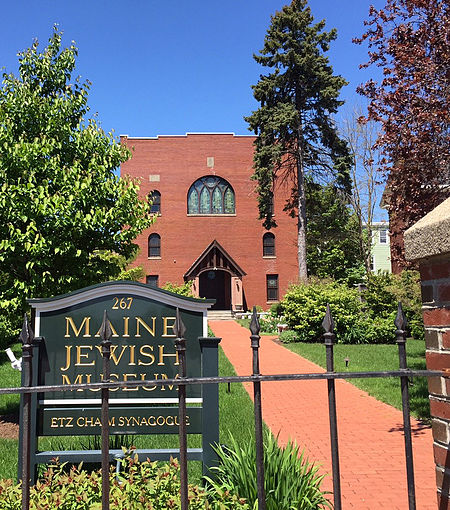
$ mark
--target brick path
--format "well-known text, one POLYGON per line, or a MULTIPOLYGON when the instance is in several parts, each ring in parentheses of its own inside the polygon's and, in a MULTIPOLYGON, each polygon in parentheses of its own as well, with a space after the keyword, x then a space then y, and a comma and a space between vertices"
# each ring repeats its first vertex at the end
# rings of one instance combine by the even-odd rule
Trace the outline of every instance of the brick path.
MULTIPOLYGON (((404 445, 402 430, 402 412, 376 400, 365 392, 342 380, 336 380, 336 387, 342 502, 343 510, 355 509, 360 510, 408 510, 404 445)), ((262 401, 264 421, 275 435, 279 433, 280 443, 285 444, 290 437, 306 448, 309 459, 321 464, 325 472, 331 473, 327 385, 325 381, 262 382, 262 401)), ((414 460, 417 510, 437 509, 431 429, 412 419, 414 460)), ((211 321, 210 325, 215 335, 222 338, 221 347, 239 375, 249 375, 251 371, 251 355, 249 331, 231 321, 211 321)), ((323 372, 323 369, 272 341, 272 337, 263 336, 261 340, 260 359, 261 374, 323 372)), ((326 478, 323 487, 328 490, 332 489, 331 476, 326 478)), ((251 397, 253 391, 250 383, 245 386, 251 397)))

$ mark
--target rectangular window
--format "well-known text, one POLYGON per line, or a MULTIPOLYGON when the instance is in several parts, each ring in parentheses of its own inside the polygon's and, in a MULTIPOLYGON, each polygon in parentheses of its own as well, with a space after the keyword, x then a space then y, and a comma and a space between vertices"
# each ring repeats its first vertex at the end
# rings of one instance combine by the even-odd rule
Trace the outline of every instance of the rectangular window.
POLYGON ((380 244, 387 244, 387 230, 385 229, 381 229, 379 232, 379 240, 380 244))
POLYGON ((266 275, 267 300, 268 301, 278 301, 279 297, 278 286, 278 275, 266 275))
POLYGON ((159 287, 159 276, 157 275, 147 275, 146 278, 146 284, 153 287, 159 287))

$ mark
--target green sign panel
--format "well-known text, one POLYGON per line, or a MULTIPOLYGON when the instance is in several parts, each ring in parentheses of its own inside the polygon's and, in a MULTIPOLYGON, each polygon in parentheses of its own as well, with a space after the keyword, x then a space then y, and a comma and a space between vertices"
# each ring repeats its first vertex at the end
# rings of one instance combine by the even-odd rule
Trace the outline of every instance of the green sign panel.
MULTIPOLYGON (((111 434, 153 434, 157 433, 172 434, 177 434, 179 424, 178 407, 127 407, 115 406, 110 409, 109 428, 111 434)), ((101 408, 78 408, 45 408, 41 415, 42 419, 38 426, 39 435, 46 436, 65 435, 101 435, 101 408)), ((201 434, 201 407, 188 407, 186 418, 187 432, 191 434, 201 434)))
MULTIPOLYGON (((113 387, 109 393, 110 434, 177 434, 179 429, 178 416, 178 387, 172 384, 154 384, 154 382, 178 378, 179 363, 174 341, 175 316, 178 308, 185 328, 187 377, 216 376, 218 372, 217 350, 219 339, 207 338, 207 310, 214 301, 188 298, 135 282, 108 282, 83 289, 66 295, 45 299, 31 299, 30 303, 34 311, 34 332, 41 340, 34 343, 32 385, 53 386, 102 382, 102 362, 100 330, 105 309, 112 328, 110 368, 110 381, 150 381, 141 387, 127 388, 113 387)), ((34 433, 31 440, 32 467, 52 455, 64 460, 87 460, 95 458, 96 452, 37 452, 37 436, 92 435, 101 434, 101 389, 82 389, 66 391, 50 391, 32 395, 32 426, 34 433)), ((210 385, 187 385, 187 433, 202 435, 202 447, 200 451, 205 473, 215 456, 211 445, 218 441, 218 387, 210 385)), ((23 450, 22 439, 18 449, 23 450)))

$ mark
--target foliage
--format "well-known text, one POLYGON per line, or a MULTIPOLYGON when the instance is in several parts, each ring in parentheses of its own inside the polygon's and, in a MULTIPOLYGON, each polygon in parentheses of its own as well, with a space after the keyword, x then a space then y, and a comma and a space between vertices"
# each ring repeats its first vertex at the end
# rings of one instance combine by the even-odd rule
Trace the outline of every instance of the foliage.
POLYGON ((285 344, 297 342, 299 342, 299 339, 297 333, 293 330, 285 330, 280 333, 279 338, 280 341, 285 344))
POLYGON ((450 59, 450 6, 447 0, 387 0, 383 9, 370 8, 370 18, 365 23, 367 30, 355 43, 368 42, 369 61, 360 67, 376 66, 382 69, 383 77, 379 83, 371 79, 357 90, 369 100, 367 120, 379 122, 382 128, 376 144, 383 156, 379 169, 388 176, 388 205, 391 225, 392 261, 395 267, 405 267, 402 232, 431 210, 449 194, 448 184, 449 180, 449 150, 450 94, 448 67, 450 59))
POLYGON ((361 316, 361 305, 358 292, 343 285, 330 280, 311 279, 307 282, 291 286, 283 299, 282 304, 284 315, 289 328, 294 330, 297 334, 299 342, 312 342, 321 341, 323 332, 322 325, 326 310, 327 303, 329 303, 335 324, 335 332, 339 342, 342 338, 346 331, 358 322, 361 316))
POLYGON ((325 186, 308 181, 306 187, 306 206, 308 222, 307 233, 307 251, 308 271, 311 276, 316 276, 320 278, 329 277, 341 281, 346 281, 349 271, 353 271, 363 264, 358 245, 358 236, 357 219, 349 208, 347 197, 332 185, 325 186))
POLYGON ((367 282, 367 288, 365 295, 367 307, 372 317, 391 317, 397 313, 398 302, 401 302, 410 327, 410 332, 416 340, 424 339, 424 329, 422 317, 422 306, 420 286, 420 276, 417 271, 405 270, 398 274, 382 273, 370 275, 367 282))
POLYGON ((325 316, 327 302, 330 306, 335 326, 334 330, 337 342, 342 343, 393 343, 395 339, 395 330, 394 321, 397 304, 396 302, 394 310, 391 306, 380 305, 381 313, 376 307, 372 309, 369 301, 363 305, 358 291, 333 281, 311 279, 310 281, 291 286, 283 300, 282 305, 287 324, 296 333, 280 337, 281 341, 288 343, 297 341, 304 342, 321 342, 323 333, 322 322, 325 316))
POLYGON ((336 186, 348 191, 350 184, 348 171, 350 162, 347 146, 339 137, 331 117, 342 103, 338 98, 340 90, 347 82, 340 76, 334 75, 326 54, 330 44, 336 37, 336 30, 324 32, 325 20, 315 24, 306 0, 292 0, 291 4, 284 7, 271 18, 271 24, 267 31, 263 48, 254 58, 257 63, 274 70, 269 74, 261 76, 259 82, 253 86, 254 96, 261 106, 245 119, 257 136, 255 143, 253 179, 257 181, 259 213, 267 230, 276 225, 273 216, 273 199, 275 186, 286 180, 292 185, 291 198, 285 208, 296 215, 298 220, 298 246, 299 278, 307 278, 306 241, 305 176, 334 182, 336 186))
MULTIPOLYGON (((318 474, 318 467, 310 463, 297 445, 290 442, 283 448, 279 447, 276 440, 271 433, 267 432, 264 439, 264 463, 266 506, 267 510, 290 510, 317 509, 325 507, 332 508, 320 488, 324 476, 318 474)), ((216 451, 220 459, 220 465, 212 468, 215 474, 215 481, 209 480, 213 488, 218 484, 234 494, 238 494, 249 502, 251 507, 257 503, 256 463, 255 441, 250 441, 240 447, 234 437, 230 435, 230 446, 217 446, 216 451)))
POLYGON ((131 155, 129 151, 101 129, 94 118, 86 118, 89 108, 87 104, 89 83, 81 83, 79 79, 72 80, 77 52, 74 44, 67 48, 61 47, 61 34, 55 29, 47 47, 39 52, 37 41, 27 50, 19 54, 19 76, 4 73, 0 99, 0 307, 8 312, 3 316, 17 318, 26 308, 26 298, 43 297, 63 293, 119 275, 120 269, 115 260, 101 255, 107 251, 129 260, 138 248, 133 241, 142 230, 149 226, 152 220, 149 203, 139 200, 137 183, 116 177, 114 170, 131 155))
POLYGON ((192 281, 188 281, 181 285, 173 284, 175 283, 167 282, 163 287, 162 285, 162 289, 178 294, 188 297, 194 297, 194 295, 192 291, 192 281))
MULTIPOLYGON (((137 456, 125 457, 122 463, 122 472, 118 475, 112 470, 110 474, 110 508, 129 510, 141 510, 145 509, 160 510, 180 508, 180 490, 178 461, 172 459, 169 463, 161 465, 156 462, 138 462, 137 456)), ((42 478, 30 489, 30 509, 41 510, 59 508, 63 510, 101 510, 101 470, 90 472, 83 470, 81 466, 74 466, 67 470, 65 464, 56 463, 49 465, 42 478)), ((189 508, 193 510, 207 510, 248 509, 248 505, 241 499, 225 490, 218 485, 216 489, 206 490, 194 485, 189 485, 189 508)), ((0 480, 0 501, 2 510, 19 510, 21 506, 21 486, 13 484, 12 480, 0 480)))

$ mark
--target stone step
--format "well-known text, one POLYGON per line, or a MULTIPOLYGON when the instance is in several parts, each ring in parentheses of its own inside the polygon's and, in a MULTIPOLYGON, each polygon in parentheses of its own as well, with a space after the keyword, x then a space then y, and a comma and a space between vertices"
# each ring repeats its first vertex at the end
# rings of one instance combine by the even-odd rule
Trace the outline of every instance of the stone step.
POLYGON ((208 310, 207 315, 208 319, 211 320, 234 320, 234 318, 233 313, 229 310, 208 310))

